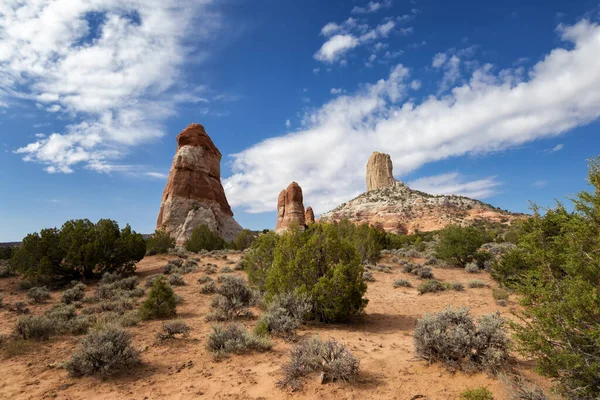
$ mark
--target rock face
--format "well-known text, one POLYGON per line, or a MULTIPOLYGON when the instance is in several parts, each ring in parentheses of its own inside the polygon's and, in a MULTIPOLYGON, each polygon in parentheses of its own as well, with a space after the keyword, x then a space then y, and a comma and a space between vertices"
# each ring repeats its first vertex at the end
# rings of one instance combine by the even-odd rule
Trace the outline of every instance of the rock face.
POLYGON ((302 189, 296 182, 292 182, 286 189, 281 191, 278 197, 278 217, 275 231, 278 233, 285 231, 292 225, 297 224, 301 229, 305 229, 305 211, 303 201, 302 189))
POLYGON ((157 224, 157 229, 163 229, 170 233, 176 240, 178 246, 182 246, 191 235, 194 229, 203 223, 226 240, 230 241, 242 230, 241 226, 235 221, 220 180, 220 163, 222 155, 200 124, 191 124, 177 136, 178 147, 171 167, 167 183, 163 193, 157 224))
POLYGON ((432 195, 411 189, 403 183, 394 179, 392 173, 392 163, 389 155, 376 152, 371 156, 367 165, 367 191, 355 198, 320 216, 319 221, 326 222, 333 222, 347 219, 356 224, 367 224, 380 227, 387 232, 406 234, 413 233, 417 230, 424 232, 441 229, 450 224, 468 225, 478 220, 483 220, 508 224, 517 219, 523 218, 523 214, 517 214, 502 210, 480 201, 457 195, 432 195))
POLYGON ((390 155, 378 152, 374 152, 369 159, 366 168, 366 173, 367 191, 369 191, 394 186, 396 181, 392 174, 393 167, 390 155))

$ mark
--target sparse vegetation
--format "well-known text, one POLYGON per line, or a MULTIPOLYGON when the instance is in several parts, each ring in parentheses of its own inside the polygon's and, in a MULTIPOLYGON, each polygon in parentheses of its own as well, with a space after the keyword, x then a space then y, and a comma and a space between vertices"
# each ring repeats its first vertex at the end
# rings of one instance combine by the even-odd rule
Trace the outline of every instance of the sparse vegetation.
POLYGON ((66 364, 66 368, 72 376, 77 377, 95 375, 106 377, 123 371, 140 362, 139 352, 131 346, 131 335, 126 331, 118 327, 109 327, 105 329, 92 332, 85 337, 82 341, 80 347, 74 354, 70 361, 66 364))
POLYGON ((212 280, 211 280, 204 284, 200 290, 201 293, 204 294, 211 294, 216 293, 217 289, 217 287, 216 283, 212 280))
POLYGON ((212 331, 208 334, 207 341, 207 347, 213 354, 216 359, 226 358, 227 354, 238 354, 250 351, 256 351, 263 352, 272 349, 272 344, 269 339, 263 336, 257 336, 250 333, 241 325, 236 323, 226 325, 217 324, 212 326, 212 331))
POLYGON ((262 317, 257 326, 255 333, 260 334, 269 333, 280 336, 286 337, 290 337, 294 335, 296 330, 306 319, 312 309, 312 303, 310 298, 306 295, 293 292, 275 296, 269 305, 266 314, 262 317))
POLYGON ((197 253, 203 250, 209 250, 207 251, 226 249, 226 242, 216 233, 210 230, 210 228, 206 225, 199 225, 193 232, 191 237, 185 242, 185 249, 191 252, 197 253))
POLYGON ((402 287, 412 287, 412 285, 410 281, 403 279, 399 279, 394 281, 393 285, 395 288, 402 287))
POLYGON ((185 281, 183 277, 179 274, 174 274, 169 276, 169 283, 173 286, 183 286, 185 285, 185 281))
POLYGON ((484 282, 480 280, 472 280, 468 282, 468 287, 471 288, 482 288, 487 287, 487 284, 484 282))
POLYGON ((290 353, 290 361, 283 366, 284 378, 277 383, 282 387, 291 387, 294 391, 302 388, 302 380, 307 376, 314 373, 321 373, 321 383, 332 381, 339 381, 350 382, 356 379, 359 372, 360 361, 350 351, 347 347, 333 340, 323 342, 314 337, 293 347, 290 353))
POLYGON ((182 321, 177 320, 173 321, 169 321, 164 323, 162 327, 164 333, 161 332, 157 333, 157 340, 163 340, 172 339, 176 337, 176 335, 180 335, 185 338, 189 335, 190 330, 188 325, 182 321))
POLYGON ((462 400, 493 400, 494 398, 492 392, 485 387, 481 386, 473 389, 468 389, 461 393, 459 399, 462 400))
POLYGON ((419 294, 431 293, 440 292, 446 290, 446 288, 443 283, 434 279, 432 279, 420 284, 417 288, 419 294))
POLYGON ((248 249, 253 243, 256 239, 257 235, 248 229, 244 229, 236 236, 232 243, 234 249, 242 251, 248 249))
POLYGON ((167 254, 168 250, 175 247, 175 239, 167 232, 163 230, 156 230, 153 235, 149 238, 147 243, 148 255, 163 254, 167 254))
POLYGON ((495 373, 502 369, 508 363, 508 339, 505 334, 504 329, 505 322, 498 313, 483 316, 475 323, 466 308, 454 309, 449 308, 441 312, 433 314, 427 314, 418 322, 414 332, 415 348, 417 355, 431 363, 440 362, 450 368, 465 370, 484 370, 495 373))
POLYGON ((85 294, 86 285, 80 282, 76 282, 72 288, 67 289, 62 293, 61 298, 61 302, 65 304, 71 304, 80 301, 84 298, 85 294))
POLYGON ((163 277, 158 277, 155 281, 146 300, 145 300, 140 309, 140 315, 142 319, 170 318, 176 314, 176 300, 173 290, 163 277))
POLYGON ((211 320, 231 320, 242 316, 246 316, 250 315, 249 307, 253 299, 253 292, 244 280, 240 277, 228 275, 221 275, 222 285, 216 289, 217 295, 213 299, 211 304, 213 311, 207 318, 211 320))
POLYGON ((32 301, 33 303, 37 303, 38 304, 43 303, 51 297, 50 291, 45 287, 34 287, 30 289, 29 290, 27 294, 28 296, 32 301))
POLYGON ((28 316, 23 316, 18 319, 14 332, 15 336, 24 340, 48 340, 55 332, 54 326, 51 320, 45 316, 27 315, 28 316))
POLYGON ((470 263, 465 266, 465 272, 470 273, 478 273, 480 270, 479 266, 475 263, 470 263))
POLYGON ((363 274, 363 280, 369 282, 375 282, 376 280, 372 273, 369 271, 364 271, 363 274))
POLYGON ((506 290, 499 288, 493 288, 492 291, 492 295, 495 300, 508 300, 509 296, 509 294, 506 290))

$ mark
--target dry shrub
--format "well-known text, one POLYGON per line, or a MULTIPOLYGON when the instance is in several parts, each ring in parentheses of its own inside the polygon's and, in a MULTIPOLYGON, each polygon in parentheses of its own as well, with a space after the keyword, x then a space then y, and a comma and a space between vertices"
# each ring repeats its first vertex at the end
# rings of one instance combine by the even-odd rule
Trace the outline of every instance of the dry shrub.
POLYGON ((183 278, 184 277, 177 273, 175 273, 169 277, 169 283, 174 286, 184 286, 185 284, 185 282, 183 278))
POLYGON ((249 332, 240 324, 234 323, 227 325, 216 324, 212 326, 212 330, 207 337, 207 349, 214 354, 215 359, 221 359, 232 353, 237 354, 252 351, 256 351, 263 352, 272 349, 272 344, 267 338, 254 335, 249 332))
POLYGON ((248 309, 253 300, 253 292, 244 280, 240 277, 226 275, 221 277, 222 285, 216 289, 218 295, 213 298, 211 305, 214 311, 208 317, 209 320, 231 320, 241 316, 247 316, 251 315, 248 309))
POLYGON ((393 286, 394 288, 403 287, 412 287, 412 283, 407 280, 403 279, 399 279, 394 281, 393 286))
POLYGON ((313 373, 321 373, 321 383, 329 381, 342 381, 347 382, 352 381, 358 376, 360 361, 343 345, 332 339, 324 342, 314 337, 293 347, 290 353, 290 361, 282 366, 284 378, 277 383, 281 388, 290 387, 294 390, 301 390, 303 378, 313 373))
POLYGON ((176 335, 180 335, 183 337, 188 337, 190 328, 185 322, 181 321, 168 321, 163 324, 163 330, 165 333, 160 332, 156 334, 159 341, 170 339, 176 338, 176 335))
POLYGON ((14 336, 24 340, 48 340, 55 332, 55 328, 53 322, 48 318, 44 316, 30 315, 18 318, 14 331, 14 336))
POLYGON ((61 302, 65 304, 71 304, 75 302, 80 301, 84 298, 85 294, 86 285, 78 281, 73 287, 64 291, 61 296, 61 302))
POLYGON ((450 368, 469 371, 476 370, 484 370, 495 374, 508 363, 508 348, 509 342, 503 329, 505 322, 498 313, 481 316, 476 325, 466 308, 455 309, 448 308, 442 312, 431 314, 427 314, 417 323, 414 334, 415 349, 418 356, 430 362, 440 362, 450 368))
POLYGON ((38 304, 43 303, 48 299, 51 297, 50 292, 45 286, 43 287, 34 287, 30 289, 29 290, 27 294, 30 299, 31 299, 33 303, 37 303, 38 304))
POLYGON ((256 333, 265 333, 260 331, 265 328, 268 333, 284 337, 289 337, 294 336, 297 329, 306 319, 313 307, 311 299, 307 294, 291 293, 286 293, 275 296, 269 306, 267 312, 258 323, 256 333))
POLYGON ((369 271, 364 271, 362 276, 364 281, 373 282, 377 281, 376 280, 372 273, 369 271))
POLYGON ((72 376, 79 377, 84 376, 97 375, 103 377, 109 376, 122 371, 140 362, 139 352, 131 346, 131 335, 126 331, 118 327, 107 327, 106 329, 90 333, 82 340, 80 348, 75 353, 70 361, 66 364, 66 368, 72 376))

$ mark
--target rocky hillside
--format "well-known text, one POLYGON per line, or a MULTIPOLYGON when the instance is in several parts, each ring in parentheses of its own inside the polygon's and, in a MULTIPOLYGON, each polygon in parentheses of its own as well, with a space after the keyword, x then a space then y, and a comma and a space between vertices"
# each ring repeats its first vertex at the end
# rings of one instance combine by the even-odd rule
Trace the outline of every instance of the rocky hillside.
POLYGON ((373 153, 367 165, 367 185, 368 191, 328 212, 320 216, 319 221, 330 222, 347 219, 355 223, 367 223, 374 226, 381 226, 386 232, 405 233, 412 233, 416 230, 425 231, 437 230, 451 224, 457 224, 466 225, 478 220, 482 220, 509 224, 516 219, 522 218, 524 214, 518 214, 497 208, 477 200, 455 195, 432 195, 409 188, 406 184, 396 180, 391 176, 392 168, 390 156, 380 153, 373 153))

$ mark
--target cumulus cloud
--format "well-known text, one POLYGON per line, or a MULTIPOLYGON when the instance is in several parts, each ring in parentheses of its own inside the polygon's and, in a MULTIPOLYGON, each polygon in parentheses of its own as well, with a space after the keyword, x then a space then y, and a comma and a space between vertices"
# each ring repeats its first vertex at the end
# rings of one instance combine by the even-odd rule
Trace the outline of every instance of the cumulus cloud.
MULTIPOLYGON (((330 64, 337 62, 345 63, 344 56, 351 50, 355 48, 378 40, 387 38, 396 27, 396 23, 392 19, 382 23, 374 27, 364 24, 359 24, 357 19, 349 18, 341 24, 331 22, 325 25, 321 30, 321 35, 325 36, 327 39, 318 51, 314 54, 314 58, 319 61, 330 64)), ((387 44, 380 42, 374 44, 374 50, 378 50, 387 46, 387 44)), ((412 28, 409 27, 400 29, 400 33, 405 34, 412 32, 412 28)))
POLYGON ((428 193, 438 195, 459 195, 479 199, 484 199, 496 194, 497 188, 500 184, 497 180, 495 176, 485 178, 472 181, 466 181, 458 172, 456 172, 427 177, 423 177, 415 180, 408 183, 409 187, 428 193))
POLYGON ((59 113, 72 122, 63 132, 57 132, 15 150, 27 160, 46 164, 48 172, 72 172, 75 165, 82 164, 87 168, 104 172, 117 169, 111 162, 127 153, 128 147, 158 138, 163 135, 162 123, 166 117, 174 114, 177 102, 203 101, 199 90, 186 90, 185 96, 178 93, 177 87, 181 66, 193 46, 185 40, 191 30, 195 33, 194 41, 206 39, 220 24, 219 16, 206 9, 212 0, 179 3, 173 0, 73 0, 69 1, 43 0, 32 2, 7 0, 0 3, 0 95, 6 103, 12 99, 31 100, 50 113, 59 113))
POLYGON ((600 69, 596 68, 597 55, 600 51, 600 28, 598 24, 584 20, 572 26, 561 26, 558 31, 566 46, 554 49, 525 73, 511 69, 496 71, 489 64, 477 69, 459 86, 454 87, 443 95, 429 97, 418 103, 406 99, 411 80, 410 71, 402 65, 394 66, 388 77, 374 83, 361 85, 355 93, 336 97, 319 108, 304 115, 302 130, 282 136, 268 139, 232 156, 231 167, 234 174, 223 181, 230 204, 250 212, 273 211, 279 191, 295 179, 302 187, 306 204, 311 204, 317 213, 325 212, 365 190, 365 164, 373 150, 391 153, 396 176, 401 177, 427 163, 458 156, 495 152, 538 139, 555 137, 575 127, 587 124, 600 117, 600 69))
POLYGON ((392 6, 392 1, 390 0, 389 1, 385 1, 379 2, 370 1, 367 5, 363 7, 355 6, 352 10, 351 12, 355 14, 363 14, 374 13, 384 8, 388 8, 392 6))

